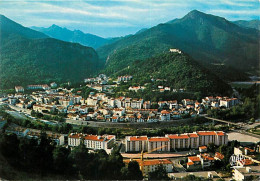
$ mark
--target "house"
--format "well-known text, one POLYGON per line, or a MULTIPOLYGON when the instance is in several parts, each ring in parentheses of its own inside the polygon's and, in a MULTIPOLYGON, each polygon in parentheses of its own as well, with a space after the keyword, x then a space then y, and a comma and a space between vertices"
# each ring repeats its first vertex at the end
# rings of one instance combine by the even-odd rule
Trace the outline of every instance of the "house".
POLYGON ((252 149, 247 147, 243 147, 242 146, 238 147, 234 147, 234 154, 237 155, 247 155, 245 156, 249 155, 254 154, 255 151, 252 149))
POLYGON ((118 78, 118 82, 124 81, 125 82, 132 80, 133 76, 129 75, 131 76, 127 75, 125 76, 119 76, 118 78))
POLYGON ((161 113, 160 117, 161 121, 169 121, 170 119, 170 112, 169 112, 166 110, 162 110, 161 113))
POLYGON ((182 53, 181 50, 173 48, 172 47, 169 51, 169 52, 181 54, 182 53))
POLYGON ((199 152, 202 153, 203 152, 207 152, 207 146, 200 146, 199 148, 199 152))
POLYGON ((58 85, 54 82, 53 82, 50 84, 51 88, 56 88, 57 86, 58 85))
POLYGON ((193 170, 202 168, 201 167, 201 161, 200 157, 196 156, 190 156, 189 158, 188 156, 187 169, 189 170, 193 170))
POLYGON ((137 92, 137 91, 141 90, 141 91, 145 89, 145 87, 143 86, 138 86, 134 87, 129 87, 128 89, 129 91, 133 91, 137 92))
POLYGON ((111 122, 119 122, 119 116, 114 116, 111 118, 111 122))
POLYGON ((146 109, 150 109, 151 107, 151 102, 149 101, 145 101, 143 104, 143 108, 146 109))
POLYGON ((216 152, 214 158, 216 160, 223 160, 224 159, 224 155, 218 152, 216 152))
POLYGON ((215 160, 214 157, 211 156, 207 153, 202 154, 200 156, 201 160, 201 164, 202 168, 209 167, 213 165, 215 160))

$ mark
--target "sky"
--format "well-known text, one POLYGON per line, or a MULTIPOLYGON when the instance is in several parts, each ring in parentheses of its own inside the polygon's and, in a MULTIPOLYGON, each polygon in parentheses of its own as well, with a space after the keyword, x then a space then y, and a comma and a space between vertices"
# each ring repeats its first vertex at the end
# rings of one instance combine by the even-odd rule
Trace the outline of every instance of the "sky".
POLYGON ((260 0, 14 0, 0 0, 0 14, 4 15, 9 18, 27 27, 35 26, 40 27, 48 27, 53 24, 73 30, 77 29, 87 33, 94 34, 103 37, 114 37, 123 36, 134 33, 143 28, 148 28, 174 19, 183 17, 185 15, 190 11, 196 9, 206 13, 224 17, 229 20, 246 20, 259 19, 260 10, 259 3, 260 0))

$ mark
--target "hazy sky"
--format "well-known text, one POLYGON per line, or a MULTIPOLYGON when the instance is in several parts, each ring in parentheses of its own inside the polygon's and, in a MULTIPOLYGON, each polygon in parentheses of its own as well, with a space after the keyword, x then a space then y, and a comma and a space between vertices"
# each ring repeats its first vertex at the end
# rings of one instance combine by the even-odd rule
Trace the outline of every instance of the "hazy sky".
POLYGON ((0 0, 0 13, 21 24, 28 27, 33 26, 48 27, 54 24, 73 30, 78 29, 84 32, 98 35, 104 37, 108 37, 121 36, 134 33, 143 28, 147 28, 177 18, 181 18, 190 11, 196 9, 200 11, 224 17, 230 20, 242 20, 259 19, 260 10, 259 5, 259 0, 128 0, 120 0, 116 1, 112 0, 33 0, 18 0, 14 1, 10 0, 0 0))

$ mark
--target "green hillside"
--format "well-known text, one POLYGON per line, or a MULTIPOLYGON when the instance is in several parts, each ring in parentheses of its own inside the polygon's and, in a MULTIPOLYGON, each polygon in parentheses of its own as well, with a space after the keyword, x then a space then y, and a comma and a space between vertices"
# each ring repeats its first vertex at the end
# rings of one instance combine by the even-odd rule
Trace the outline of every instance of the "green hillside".
POLYGON ((167 85, 177 89, 181 88, 185 88, 188 92, 200 92, 206 95, 215 94, 227 94, 230 90, 230 86, 221 80, 216 76, 206 69, 202 67, 194 60, 186 54, 170 53, 164 53, 147 59, 143 61, 136 61, 132 63, 126 68, 114 74, 115 77, 121 75, 133 75, 135 82, 150 82, 151 78, 156 79, 162 79, 167 80, 167 85))
POLYGON ((64 82, 65 81, 81 81, 86 77, 96 73, 100 66, 98 57, 94 49, 77 44, 65 42, 47 37, 47 36, 41 33, 22 26, 14 22, 3 16, 1 16, 0 23, 1 33, 0 50, 1 54, 0 61, 0 72, 1 88, 12 88, 16 85, 26 85, 36 83, 50 83, 50 81, 64 82))
MULTIPOLYGON (((123 38, 111 44, 100 47, 97 51, 101 59, 106 62, 106 72, 108 73, 115 72, 127 66, 132 62, 136 60, 144 60, 144 59, 163 52, 169 51, 170 48, 177 48, 187 53, 207 67, 217 64, 221 64, 245 71, 249 70, 256 69, 258 65, 258 31, 253 29, 248 29, 240 27, 230 22, 223 18, 207 14, 194 10, 182 18, 174 20, 164 24, 160 24, 156 26, 137 34, 123 38)), ((226 72, 221 72, 220 75, 224 73, 226 72)))

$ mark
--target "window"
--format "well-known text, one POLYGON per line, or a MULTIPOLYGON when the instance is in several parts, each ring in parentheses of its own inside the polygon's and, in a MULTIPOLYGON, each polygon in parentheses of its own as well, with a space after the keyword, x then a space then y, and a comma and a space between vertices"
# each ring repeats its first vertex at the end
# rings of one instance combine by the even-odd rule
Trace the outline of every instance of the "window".
POLYGON ((178 148, 178 140, 176 138, 175 143, 175 149, 178 148))
POLYGON ((185 139, 185 148, 188 148, 188 139, 185 139))
POLYGON ((139 151, 143 150, 142 149, 142 141, 139 141, 139 151))
POLYGON ((180 139, 180 148, 183 148, 183 139, 180 139))

